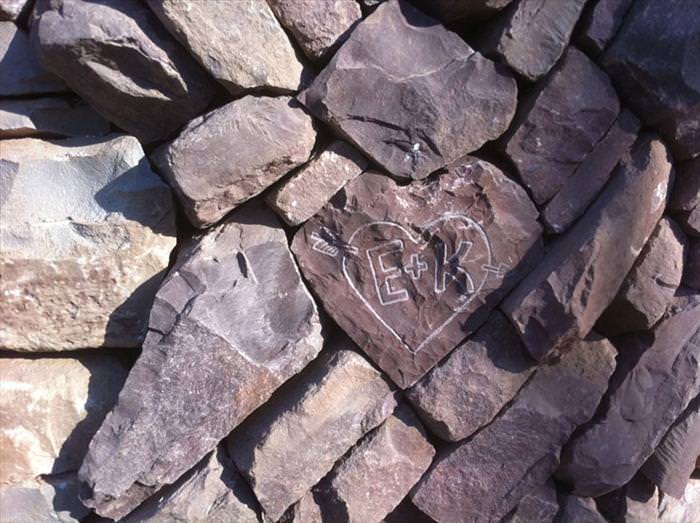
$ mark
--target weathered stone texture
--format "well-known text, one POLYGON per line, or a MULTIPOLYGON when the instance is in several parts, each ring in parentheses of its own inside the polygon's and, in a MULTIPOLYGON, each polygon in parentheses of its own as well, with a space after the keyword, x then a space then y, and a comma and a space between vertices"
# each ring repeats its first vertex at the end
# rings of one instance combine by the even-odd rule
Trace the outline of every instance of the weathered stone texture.
POLYGON ((533 489, 522 497, 517 507, 507 516, 503 518, 502 523, 553 523, 559 510, 556 485, 550 480, 545 483, 533 489))
POLYGON ((107 135, 110 131, 110 124, 85 104, 67 98, 46 97, 27 99, 8 99, 0 100, 0 138, 43 137, 71 137, 97 135, 107 135))

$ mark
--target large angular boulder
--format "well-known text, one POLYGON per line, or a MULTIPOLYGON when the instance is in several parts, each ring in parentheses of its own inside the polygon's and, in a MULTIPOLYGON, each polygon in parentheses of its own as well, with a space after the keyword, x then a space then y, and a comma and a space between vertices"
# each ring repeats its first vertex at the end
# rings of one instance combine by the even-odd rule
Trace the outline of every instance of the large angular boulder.
POLYGON ((582 15, 575 40, 578 45, 591 55, 598 55, 604 50, 618 32, 631 5, 634 0, 596 0, 589 1, 582 15))
POLYGON ((498 521, 505 516, 531 491, 546 482, 557 467, 560 450, 577 427, 592 417, 608 385, 608 380, 614 369, 616 350, 606 339, 580 342, 554 364, 541 366, 509 407, 490 424, 466 441, 446 450, 438 459, 413 492, 412 499, 419 509, 441 523, 455 523, 467 521, 498 521))
POLYGON ((307 0, 300 2, 296 0, 268 0, 270 6, 282 24, 293 36, 306 56, 315 62, 322 59, 333 52, 337 46, 345 40, 355 23, 362 19, 360 5, 356 1, 340 0, 307 0))
POLYGON ((700 127, 696 124, 700 117, 700 70, 691 56, 697 55, 697 42, 700 37, 700 5, 694 0, 674 0, 667 2, 659 2, 655 0, 640 0, 633 3, 618 34, 603 56, 602 63, 613 79, 618 90, 628 106, 648 125, 657 129, 668 142, 677 160, 692 158, 700 153, 700 127))
POLYGON ((406 392, 406 396, 432 433, 447 441, 459 441, 469 436, 492 420, 516 395, 535 370, 534 362, 523 347, 517 332, 500 312, 495 311, 488 320, 469 340, 458 347, 443 361, 406 392))
POLYGON ((607 75, 580 51, 570 48, 550 76, 523 100, 505 143, 505 151, 517 169, 520 177, 538 204, 544 204, 560 191, 571 177, 586 176, 576 171, 608 131, 615 120, 620 110, 619 100, 607 75))
POLYGON ((280 385, 307 365, 320 351, 322 343, 319 320, 314 302, 302 282, 288 248, 285 233, 271 211, 257 206, 239 209, 226 221, 182 249, 174 267, 158 291, 149 320, 149 333, 140 356, 128 377, 117 404, 93 439, 79 473, 85 485, 83 502, 102 516, 120 519, 162 487, 175 481, 216 447, 217 443, 272 394, 280 385))
POLYGON ((139 143, 133 136, 113 136, 103 138, 75 138, 53 142, 31 139, 1 141, 0 180, 0 271, 3 275, 0 285, 0 316, 4 319, 0 328, 0 348, 25 351, 53 351, 105 346, 134 348, 142 343, 146 328, 146 316, 175 244, 175 220, 171 191, 150 168, 139 143))
MULTIPOLYGON (((562 464, 557 473, 560 478, 573 487, 573 492, 578 495, 597 496, 611 491, 627 483, 651 455, 675 420, 680 416, 690 402, 700 391, 700 295, 679 296, 666 318, 655 330, 653 339, 636 363, 610 395, 600 416, 568 443, 562 455, 562 464), (623 438, 619 434, 630 435, 623 438)), ((621 345, 620 351, 627 350, 621 345)))
POLYGON ((381 5, 356 28, 331 61, 299 99, 313 113, 325 121, 394 176, 420 179, 499 136, 506 130, 515 111, 517 88, 512 76, 473 50, 457 35, 448 31, 433 19, 421 13, 404 0, 389 0, 381 5))
POLYGON ((672 169, 667 149, 662 142, 647 136, 639 140, 630 157, 621 162, 601 195, 578 222, 549 250, 544 260, 520 284, 502 305, 502 309, 520 332, 524 342, 533 357, 539 360, 564 347, 573 339, 586 336, 614 297, 657 224, 665 208, 672 169))
POLYGON ((152 159, 176 191, 191 222, 198 227, 205 227, 218 221, 235 207, 261 192, 291 170, 305 162, 311 153, 316 137, 311 118, 289 97, 262 97, 246 96, 191 121, 177 138, 156 150, 152 159))
POLYGON ((162 27, 155 17, 142 2, 135 0, 102 0, 98 3, 79 0, 36 0, 32 32, 42 65, 61 78, 105 118, 144 142, 151 142, 166 138, 185 123, 204 111, 215 93, 214 85, 197 64, 162 27))
POLYGON ((485 35, 478 47, 484 54, 500 59, 527 80, 534 81, 545 75, 555 64, 566 48, 576 23, 587 0, 520 0, 511 5, 497 17, 491 27, 485 31, 485 35))
POLYGON ((536 220, 537 212, 523 189, 491 164, 474 158, 466 158, 441 176, 401 186, 382 174, 367 172, 346 185, 321 212, 308 222, 295 236, 292 247, 304 273, 328 312, 348 335, 402 388, 409 387, 487 319, 489 313, 503 297, 541 258, 541 229, 536 220))
POLYGON ((29 98, 24 98, 0 100, 0 138, 43 137, 69 137, 97 135, 107 135, 110 131, 110 124, 85 104, 69 98, 55 97, 29 98))
POLYGON ((302 80, 303 66, 297 57, 292 45, 266 1, 246 0, 229 1, 213 0, 147 0, 147 4, 165 26, 190 52, 210 74, 226 87, 229 92, 236 94, 253 90, 265 90, 277 92, 293 92, 299 89, 302 80))
POLYGON ((102 353, 86 352, 74 357, 40 358, 36 359, 0 358, 0 385, 2 389, 0 396, 0 445, 3 449, 0 455, 0 484, 31 482, 41 475, 59 474, 77 470, 86 451, 90 440, 115 402, 128 371, 128 360, 113 353, 103 351, 102 353))
POLYGON ((685 162, 677 166, 677 175, 672 196, 670 203, 670 207, 689 234, 696 237, 700 237, 700 157, 695 159, 685 162))

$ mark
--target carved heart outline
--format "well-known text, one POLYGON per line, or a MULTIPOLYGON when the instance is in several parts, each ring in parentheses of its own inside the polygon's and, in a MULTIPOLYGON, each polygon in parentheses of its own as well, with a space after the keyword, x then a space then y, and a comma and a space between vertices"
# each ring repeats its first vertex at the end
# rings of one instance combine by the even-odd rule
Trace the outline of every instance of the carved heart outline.
MULTIPOLYGON (((482 280, 478 288, 441 324, 420 343, 417 348, 413 349, 405 343, 401 337, 382 317, 357 287, 349 274, 347 265, 348 257, 347 253, 343 251, 342 267, 344 276, 351 288, 381 325, 409 352, 415 355, 459 315, 463 313, 471 302, 482 290, 488 279, 488 273, 482 280)), ((457 219, 466 223, 469 228, 474 228, 481 236, 487 248, 488 258, 488 264, 492 265, 493 255, 491 244, 486 233, 481 225, 465 215, 457 213, 445 213, 438 218, 420 227, 423 232, 428 232, 436 226, 450 220, 457 219)), ((422 250, 428 245, 429 241, 423 240, 420 236, 416 238, 412 232, 398 223, 387 221, 375 221, 363 225, 354 231, 346 243, 350 247, 358 233, 372 226, 381 225, 395 227, 401 230, 410 241, 422 250)))

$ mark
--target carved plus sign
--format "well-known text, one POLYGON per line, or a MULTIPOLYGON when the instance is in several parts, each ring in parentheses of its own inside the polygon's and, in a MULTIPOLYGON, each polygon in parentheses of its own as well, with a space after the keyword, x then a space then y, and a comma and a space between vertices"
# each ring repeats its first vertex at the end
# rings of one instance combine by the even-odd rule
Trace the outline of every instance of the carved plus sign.
POLYGON ((486 264, 482 265, 482 269, 488 273, 494 274, 497 277, 504 277, 507 272, 509 268, 506 264, 501 263, 497 266, 486 264))
POLYGON ((404 272, 409 275, 413 280, 417 280, 421 277, 422 273, 428 270, 428 265, 421 258, 420 254, 413 254, 411 257, 411 264, 404 267, 404 272))

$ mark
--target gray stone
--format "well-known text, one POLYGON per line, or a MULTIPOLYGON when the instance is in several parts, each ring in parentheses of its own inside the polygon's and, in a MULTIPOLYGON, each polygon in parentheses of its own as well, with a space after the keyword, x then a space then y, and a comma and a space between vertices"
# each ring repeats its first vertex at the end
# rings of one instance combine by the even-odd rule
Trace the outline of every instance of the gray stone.
POLYGON ((346 183, 360 175, 368 166, 367 160, 354 148, 345 142, 341 141, 335 141, 329 145, 307 163, 281 182, 269 193, 266 199, 268 203, 287 224, 294 226, 299 225, 309 219, 321 209, 346 183))
POLYGON ((584 215, 548 252, 545 258, 520 284, 502 305, 502 309, 518 329, 527 348, 533 357, 539 360, 563 348, 572 340, 586 336, 614 297, 657 224, 665 207, 672 168, 667 150, 663 143, 650 137, 643 137, 636 145, 630 157, 623 161, 600 196, 584 215))
MULTIPOLYGON (((557 474, 564 481, 571 485, 575 494, 586 496, 599 496, 627 484, 651 455, 669 428, 700 390, 700 295, 679 296, 664 320, 655 329, 653 340, 619 385, 611 392, 605 407, 596 420, 569 442, 562 455, 562 464, 557 474), (629 437, 619 437, 624 433, 629 437)), ((627 349, 621 345, 621 353, 627 349)))
POLYGON ((173 522, 242 523, 259 523, 257 502, 249 487, 240 475, 224 449, 219 447, 173 484, 165 487, 126 517, 119 521, 123 523, 169 523, 173 522))
POLYGON ((530 492, 547 481, 557 466, 560 450, 576 428, 592 417, 608 385, 608 380, 614 369, 616 351, 606 339, 591 341, 581 341, 552 365, 542 365, 508 408, 492 422, 468 440, 444 451, 413 492, 412 499, 419 509, 441 523, 501 520, 530 492))
POLYGON ((506 130, 515 111, 517 89, 515 81, 507 72, 471 49, 459 36, 448 31, 433 19, 421 13, 404 0, 390 0, 382 4, 355 29, 330 62, 299 99, 314 114, 325 121, 393 175, 420 179, 499 136, 506 130))
POLYGON ((576 35, 576 43, 592 55, 598 55, 604 50, 618 32, 631 5, 634 0, 590 0, 584 11, 576 35))
POLYGON ((288 248, 286 235, 271 211, 260 207, 246 206, 203 236, 183 247, 173 268, 158 292, 149 319, 149 333, 140 356, 128 377, 117 404, 93 439, 79 473, 85 484, 84 503, 101 515, 115 519, 123 517, 160 488, 175 481, 216 447, 217 443, 254 410, 266 401, 280 385, 307 365, 320 351, 322 343, 318 314, 312 299, 302 282, 288 248))
POLYGON ((632 480, 621 488, 603 496, 597 498, 598 506, 602 514, 610 521, 614 523, 657 523, 659 500, 659 493, 655 485, 638 472, 632 480))
POLYGON ((672 301, 681 281, 684 266, 685 236, 679 226, 668 218, 662 218, 655 229, 616 296, 598 322, 598 328, 608 336, 651 329, 663 315, 672 301))
POLYGON ((0 330, 0 348, 25 351, 56 351, 105 346, 116 347, 137 347, 142 343, 146 328, 146 316, 175 244, 175 219, 171 191, 150 168, 139 143, 134 137, 112 135, 104 138, 74 138, 52 142, 29 138, 1 141, 2 159, 0 163, 0 272, 4 275, 0 282, 0 316, 3 320, 0 330))
POLYGON ((245 421, 227 440, 228 449, 239 469, 248 480, 267 517, 273 521, 278 520, 291 504, 297 501, 332 468, 334 463, 341 457, 366 433, 376 427, 393 412, 396 403, 391 388, 378 371, 354 351, 342 349, 325 353, 292 383, 263 408, 245 421))
POLYGON ((214 84, 179 44, 169 36, 146 6, 137 0, 102 0, 96 3, 79 0, 36 0, 32 34, 42 65, 62 79, 99 113, 109 121, 145 142, 151 142, 166 138, 185 123, 204 111, 215 93, 214 84))
POLYGON ((536 219, 537 212, 523 189, 491 164, 467 156, 440 176, 400 186, 383 174, 367 172, 346 185, 326 207, 296 233, 292 247, 303 272, 329 313, 346 333, 402 388, 410 387, 487 319, 490 312, 504 296, 542 258, 541 229, 536 219))
POLYGON ((602 58, 602 64, 614 80, 617 89, 627 105, 648 125, 658 130, 669 143, 677 160, 692 158, 700 153, 700 71, 695 60, 688 58, 698 54, 698 40, 700 36, 700 4, 694 0, 673 0, 665 2, 654 0, 640 0, 634 2, 620 31, 602 58))
POLYGON ((60 79, 47 71, 40 65, 34 52, 31 47, 28 36, 12 22, 0 22, 0 60, 2 64, 2 75, 0 75, 0 96, 25 95, 66 91, 66 86, 60 79))
POLYGON ((499 58, 527 80, 534 81, 548 73, 559 59, 566 48, 576 23, 587 0, 521 0, 513 4, 498 17, 487 31, 479 47, 485 55, 499 58))
POLYGON ((673 192, 669 206, 689 234, 696 237, 700 237, 700 157, 683 163, 677 166, 677 174, 673 192))
POLYGON ((700 239, 691 238, 689 241, 686 264, 683 279, 683 284, 700 291, 700 239))
POLYGON ((535 488, 530 492, 525 494, 514 511, 503 519, 501 523, 552 523, 559 510, 556 485, 550 480, 545 483, 535 488))
POLYGON ((294 168, 306 162, 313 148, 316 136, 311 119, 290 97, 260 97, 246 96, 191 121, 176 139, 156 150, 152 159, 174 188, 179 197, 190 220, 196 227, 205 227, 218 221, 235 207, 261 192, 294 168))
POLYGON ((80 485, 75 472, 69 472, 64 474, 48 476, 28 482, 0 485, 0 513, 3 523, 77 523, 89 516, 90 511, 79 502, 78 493, 80 485))
POLYGON ((662 495, 659 503, 659 523, 697 523, 700 519, 700 477, 690 481, 682 499, 678 500, 671 497, 662 495))
POLYGON ((50 97, 27 99, 22 98, 0 100, 0 138, 43 137, 70 137, 96 135, 104 135, 110 133, 110 124, 85 104, 68 98, 50 97))
POLYGON ((306 56, 313 61, 317 61, 332 53, 338 45, 345 40, 355 23, 361 20, 362 15, 359 3, 355 0, 305 0, 301 2, 297 0, 268 0, 271 8, 281 23, 293 36, 306 56))
POLYGON ((427 426, 434 434, 447 441, 458 441, 467 437, 492 420, 515 396, 534 371, 534 364, 521 344, 518 334, 501 313, 496 310, 482 327, 466 342, 458 347, 443 361, 406 392, 406 396, 427 426))
POLYGON ((620 110, 618 98, 607 75, 580 51, 570 48, 551 75, 523 100, 505 143, 505 152, 517 168, 520 178, 529 189, 536 203, 544 204, 560 191, 572 177, 586 174, 577 172, 577 168, 585 161, 612 126, 620 110))
POLYGON ((23 18, 30 9, 33 3, 33 0, 0 0, 0 21, 11 21, 16 22, 18 19, 23 18))
POLYGON ((226 87, 229 92, 239 94, 253 90, 264 90, 290 93, 298 90, 301 84, 303 68, 288 37, 280 25, 266 1, 252 0, 223 1, 217 0, 147 0, 147 4, 169 31, 180 41, 211 75, 226 87))
POLYGON ((586 498, 565 494, 560 501, 560 510, 555 519, 556 523, 607 523, 607 520, 601 515, 596 506, 595 500, 591 498, 586 498))
POLYGON ((514 0, 417 0, 415 3, 424 11, 437 18, 444 23, 449 23, 458 21, 471 24, 482 21, 491 17, 510 4, 514 0))

